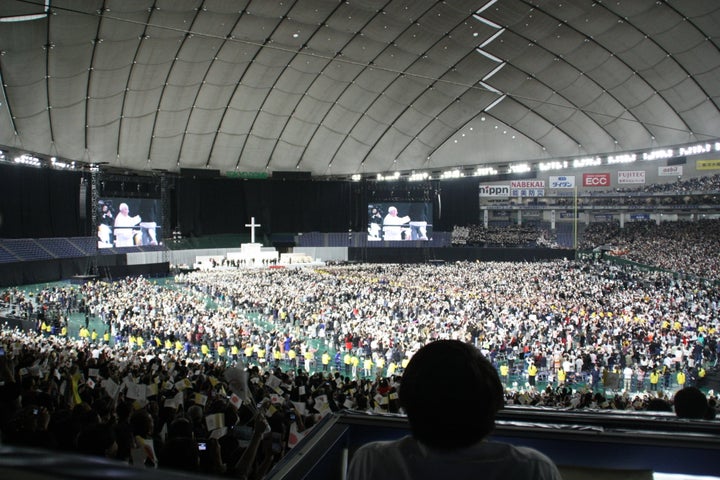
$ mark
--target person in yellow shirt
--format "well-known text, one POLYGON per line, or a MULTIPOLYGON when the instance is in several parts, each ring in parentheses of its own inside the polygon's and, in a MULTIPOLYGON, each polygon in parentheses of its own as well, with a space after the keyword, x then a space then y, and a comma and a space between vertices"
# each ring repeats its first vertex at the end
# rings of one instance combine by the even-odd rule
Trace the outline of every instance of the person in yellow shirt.
POLYGON ((376 375, 380 377, 384 376, 383 375, 383 371, 385 366, 385 358, 381 355, 382 356, 378 356, 378 357, 375 363, 376 363, 376 375))
POLYGON ((650 374, 650 390, 654 392, 658 390, 658 385, 660 377, 660 373, 655 369, 653 369, 650 374))
POLYGON ((686 379, 686 375, 683 370, 679 370, 677 373, 676 378, 678 385, 679 389, 682 389, 685 385, 686 379))
POLYGON ((308 347, 304 355, 304 359, 305 371, 309 373, 311 370, 312 363, 315 359, 313 350, 312 349, 308 347))
POLYGON ((280 365, 280 362, 282 358, 282 353, 279 348, 275 347, 273 350, 273 355, 274 365, 277 369, 280 365))
POLYGON ((136 342, 138 349, 142 349, 144 346, 145 339, 141 336, 137 336, 136 338, 136 342))
POLYGON ((345 368, 345 375, 347 376, 351 375, 352 357, 352 355, 348 352, 344 354, 343 361, 345 368))
POLYGON ((391 361, 391 362, 388 363, 387 372, 387 376, 389 377, 393 377, 391 376, 395 375, 396 369, 397 368, 396 363, 391 361))
POLYGON ((235 344, 234 343, 231 347, 231 356, 233 360, 237 360, 239 353, 239 347, 235 344))
POLYGON ((291 368, 295 368, 297 367, 296 362, 297 354, 293 348, 292 348, 287 351, 288 367, 291 368))
POLYGON ((534 363, 530 363, 527 370, 528 380, 528 385, 529 383, 531 389, 534 389, 536 384, 536 376, 538 372, 538 368, 537 367, 534 363))
POLYGON ((563 367, 561 366, 557 373, 557 378, 558 386, 562 386, 565 384, 567 375, 563 367))
POLYGON ((321 357, 321 360, 323 371, 326 372, 328 371, 329 365, 331 358, 331 357, 327 351, 324 351, 321 357))
POLYGON ((504 363, 500 365, 500 377, 502 382, 504 386, 507 386, 509 381, 509 367, 507 363, 504 363))
POLYGON ((352 369, 352 376, 353 378, 357 378, 357 370, 359 363, 360 365, 360 360, 358 356, 356 355, 352 355, 351 361, 352 369))
POLYGON ((226 348, 224 344, 220 343, 219 343, 217 347, 217 353, 219 358, 224 360, 224 358, 226 354, 226 348))
POLYGON ((370 377, 372 374, 373 361, 372 361, 371 357, 366 357, 363 363, 363 375, 366 377, 370 377))

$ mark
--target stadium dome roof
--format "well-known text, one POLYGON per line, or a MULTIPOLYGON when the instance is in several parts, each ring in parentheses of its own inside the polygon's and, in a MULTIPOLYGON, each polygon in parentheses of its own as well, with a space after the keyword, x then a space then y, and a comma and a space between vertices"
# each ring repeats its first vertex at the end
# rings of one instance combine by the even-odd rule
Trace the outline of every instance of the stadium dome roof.
POLYGON ((483 165, 514 161, 536 161, 677 145, 720 138, 720 3, 716 0, 552 0, 248 0, 4 0, 0 5, 0 145, 58 157, 128 169, 177 171, 182 168, 248 172, 299 171, 325 176, 483 165))

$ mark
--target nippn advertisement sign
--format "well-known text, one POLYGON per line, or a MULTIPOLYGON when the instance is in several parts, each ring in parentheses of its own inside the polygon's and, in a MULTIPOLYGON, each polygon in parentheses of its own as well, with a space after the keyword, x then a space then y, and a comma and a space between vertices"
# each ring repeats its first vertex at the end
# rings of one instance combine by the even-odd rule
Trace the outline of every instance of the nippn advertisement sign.
POLYGON ((587 173, 582 175, 582 185, 585 187, 610 187, 610 173, 587 173))
POLYGON ((483 184, 479 184, 479 197, 509 197, 510 193, 510 189, 509 185, 501 185, 483 184))

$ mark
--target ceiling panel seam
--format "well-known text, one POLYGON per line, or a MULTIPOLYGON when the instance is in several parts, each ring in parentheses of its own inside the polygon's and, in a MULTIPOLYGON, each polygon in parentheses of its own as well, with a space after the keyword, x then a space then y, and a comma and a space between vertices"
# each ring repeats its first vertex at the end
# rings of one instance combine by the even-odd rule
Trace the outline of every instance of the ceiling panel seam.
MULTIPOLYGON (((598 42, 593 38, 586 35, 577 28, 573 26, 554 15, 553 15, 539 5, 534 5, 524 0, 522 0, 525 4, 534 8, 573 31, 586 38, 590 38, 594 44, 614 58, 623 65, 631 72, 636 71, 623 59, 607 49, 606 47, 598 42)), ((640 120, 633 112, 627 112, 635 118, 635 121, 645 129, 650 137, 654 138, 655 136, 645 123, 640 120)), ((647 85, 651 90, 655 90, 649 82, 641 76, 638 75, 647 85)), ((678 116, 678 120, 684 124, 689 132, 690 129, 685 120, 678 116)), ((615 12, 606 8, 607 11, 620 18, 615 12)), ((674 111, 664 98, 664 100, 669 110, 674 111)), ((591 75, 585 75, 599 85, 601 85, 593 79, 591 75)), ((609 116, 599 112, 592 112, 598 115, 609 116)), ((604 7, 603 2, 597 2, 597 5, 604 7)), ((607 89, 602 89, 607 91, 609 95, 613 96, 607 89)), ((565 62, 572 67, 575 68, 571 63, 565 62)), ((622 102, 617 102, 622 106, 622 102)), ((628 22, 629 25, 636 27, 628 22)), ((557 56, 560 58, 564 60, 561 56, 557 56)))
MULTIPOLYGON (((294 145, 290 142, 287 142, 283 137, 291 119, 293 119, 296 112, 303 99, 315 85, 317 80, 322 77, 323 73, 339 54, 338 52, 332 59, 326 59, 326 63, 320 70, 315 79, 307 85, 303 94, 298 99, 293 108, 291 113, 287 117, 271 149, 266 163, 265 168, 268 169, 278 145, 282 140, 289 144, 294 145)), ((320 23, 316 29, 312 33, 301 47, 299 53, 313 40, 323 26, 327 24, 327 20, 333 16, 341 7, 342 3, 338 3, 329 13, 324 21, 320 23)), ((343 46, 339 51, 340 52, 355 38, 354 34, 343 46)), ((304 152, 307 147, 307 142, 304 147, 299 146, 304 152)), ((301 153, 300 159, 303 158, 301 153)), ((385 6, 389 3, 388 1, 385 6)))
MULTIPOLYGON (((262 106, 264 106, 273 89, 277 83, 278 80, 287 67, 287 64, 276 77, 274 82, 267 92, 261 104, 261 107, 256 111, 246 136, 243 141, 238 153, 235 168, 238 169, 244 153, 248 140, 253 133, 253 130, 259 116, 262 111, 262 106)), ((263 47, 270 42, 273 36, 283 22, 281 21, 276 24, 272 32, 269 33, 263 44, 263 47)), ((280 49, 288 53, 293 53, 293 58, 298 55, 297 51, 293 52, 288 49, 280 49)), ((251 69, 252 61, 243 74, 243 77, 251 69)), ((285 11, 290 11, 297 2, 297 0, 295 0, 292 5, 285 11)), ((254 57, 253 62, 260 52, 260 50, 254 57)))
MULTIPOLYGON (((396 77, 378 94, 372 102, 370 102, 361 116, 357 118, 350 131, 351 131, 359 124, 360 120, 366 116, 368 112, 384 94, 393 83, 402 77, 406 74, 402 72, 399 73, 395 72, 396 77)), ((389 130, 390 126, 388 126, 383 133, 377 138, 375 142, 363 157, 357 169, 363 166, 369 155, 385 133, 389 130)), ((396 36, 394 43, 416 23, 431 11, 434 6, 431 6, 422 13, 417 21, 412 23, 405 29, 396 36)), ((334 153, 330 158, 330 164, 334 163, 335 159, 345 143, 343 140, 338 146, 334 153)), ((443 40, 447 34, 439 37, 425 52, 429 51, 443 40)), ((424 55, 420 55, 405 69, 406 71, 423 59, 424 55)), ((470 16, 466 16, 451 29, 448 29, 451 31, 467 21, 470 16)), ((447 69, 444 74, 440 76, 440 78, 455 67, 455 64, 447 69)), ((415 75, 416 79, 418 77, 424 78, 424 76, 415 75)), ((435 83, 436 79, 425 78, 431 80, 435 83)), ((427 91, 428 87, 423 90, 423 93, 427 91)), ((389 124, 393 122, 385 122, 389 124)))

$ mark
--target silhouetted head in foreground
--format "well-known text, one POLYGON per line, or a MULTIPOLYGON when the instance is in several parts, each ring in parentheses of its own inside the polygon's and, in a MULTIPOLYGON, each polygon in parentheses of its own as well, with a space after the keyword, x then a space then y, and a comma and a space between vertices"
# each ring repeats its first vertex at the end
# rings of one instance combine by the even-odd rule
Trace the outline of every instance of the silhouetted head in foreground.
POLYGON ((481 440, 494 430, 496 414, 504 405, 503 389, 498 373, 491 363, 473 345, 454 340, 439 340, 426 345, 413 355, 403 375, 399 394, 400 402, 407 414, 413 435, 420 442, 430 447, 441 449, 454 449, 469 446, 481 440))
POLYGON ((673 401, 676 416, 680 418, 697 419, 713 419, 715 415, 713 409, 711 409, 708 403, 708 399, 702 391, 695 387, 684 387, 675 394, 673 401))

